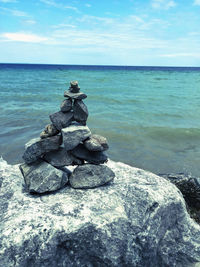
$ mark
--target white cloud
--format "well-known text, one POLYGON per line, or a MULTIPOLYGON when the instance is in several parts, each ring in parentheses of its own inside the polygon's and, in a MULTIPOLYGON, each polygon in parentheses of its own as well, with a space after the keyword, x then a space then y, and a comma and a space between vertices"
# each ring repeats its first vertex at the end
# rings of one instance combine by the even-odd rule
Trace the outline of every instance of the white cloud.
POLYGON ((175 1, 171 0, 170 1, 168 0, 152 0, 152 7, 156 9, 165 9, 167 10, 176 6, 176 5, 175 1))
POLYGON ((76 26, 72 24, 68 24, 63 23, 56 25, 54 25, 51 27, 55 29, 64 28, 76 28, 76 26))
POLYGON ((0 7, 0 11, 1 10, 14 16, 23 17, 29 17, 29 16, 26 12, 14 9, 7 8, 3 7, 0 7))
POLYGON ((39 1, 48 5, 55 6, 57 7, 57 3, 55 1, 51 0, 41 0, 39 1))
POLYGON ((123 26, 116 25, 114 30, 113 28, 107 30, 106 32, 95 29, 88 30, 76 29, 60 29, 53 32, 49 39, 48 43, 51 44, 72 47, 75 49, 84 49, 102 50, 123 50, 146 49, 167 48, 169 44, 165 41, 146 36, 136 31, 125 32, 123 26))
POLYGON ((159 55, 162 57, 172 58, 183 57, 187 57, 200 58, 200 52, 198 53, 179 53, 165 54, 159 55))
POLYGON ((63 6, 63 8, 68 9, 75 10, 73 11, 79 12, 77 8, 72 6, 63 6))
POLYGON ((33 25, 37 23, 35 20, 34 20, 26 20, 24 21, 26 24, 33 25))
POLYGON ((79 12, 78 8, 74 7, 75 6, 63 5, 62 3, 56 2, 53 0, 40 0, 40 2, 45 3, 43 4, 49 5, 54 7, 64 9, 62 8, 66 9, 70 9, 76 12, 79 12))
POLYGON ((193 4, 196 5, 200 5, 200 0, 195 0, 193 4))
POLYGON ((91 7, 91 4, 86 3, 85 6, 89 8, 91 7))
POLYGON ((3 38, 3 41, 12 41, 19 42, 36 43, 41 43, 49 39, 46 38, 35 34, 24 33, 18 32, 14 32, 16 33, 4 33, 0 35, 1 38, 3 38))

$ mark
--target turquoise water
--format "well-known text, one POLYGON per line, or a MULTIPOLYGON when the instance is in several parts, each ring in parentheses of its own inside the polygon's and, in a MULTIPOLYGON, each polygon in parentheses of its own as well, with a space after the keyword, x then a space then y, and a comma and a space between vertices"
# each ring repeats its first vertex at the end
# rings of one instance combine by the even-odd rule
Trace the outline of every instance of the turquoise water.
POLYGON ((63 93, 69 86, 70 80, 78 80, 82 91, 89 96, 85 101, 89 111, 88 125, 92 132, 100 134, 108 138, 110 148, 107 153, 111 159, 124 162, 136 167, 142 168, 156 173, 183 172, 198 176, 200 172, 200 68, 166 68, 132 67, 72 66, 24 65, 0 64, 0 155, 11 164, 20 162, 25 143, 32 138, 39 136, 45 125, 49 123, 49 115, 59 110, 60 103, 64 99, 63 93))

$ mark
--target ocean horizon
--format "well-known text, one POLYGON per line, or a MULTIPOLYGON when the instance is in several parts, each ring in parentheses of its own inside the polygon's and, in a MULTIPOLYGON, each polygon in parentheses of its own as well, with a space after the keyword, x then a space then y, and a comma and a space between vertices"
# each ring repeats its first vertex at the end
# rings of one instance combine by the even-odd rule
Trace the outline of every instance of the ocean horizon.
POLYGON ((88 96, 85 102, 88 107, 89 115, 87 124, 93 133, 105 136, 108 140, 110 147, 107 154, 112 160, 121 161, 130 165, 157 173, 178 173, 182 172, 194 176, 199 176, 200 138, 200 110, 199 106, 200 94, 200 67, 138 66, 88 65, 32 64, 0 63, 0 104, 1 108, 0 121, 0 155, 11 164, 21 163, 24 149, 24 144, 32 138, 39 137, 40 133, 49 122, 49 115, 59 110, 63 98, 63 92, 68 89, 70 80, 78 80, 82 91, 88 96))

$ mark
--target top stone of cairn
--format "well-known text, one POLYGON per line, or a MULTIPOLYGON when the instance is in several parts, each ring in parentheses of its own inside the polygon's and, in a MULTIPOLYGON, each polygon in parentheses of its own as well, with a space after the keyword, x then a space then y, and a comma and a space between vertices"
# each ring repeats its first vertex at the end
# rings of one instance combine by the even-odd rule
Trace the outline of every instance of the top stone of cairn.
POLYGON ((80 91, 80 87, 78 85, 78 81, 71 81, 70 84, 69 91, 73 93, 78 93, 80 91))
POLYGON ((68 90, 64 92, 64 97, 66 97, 72 99, 81 100, 87 97, 87 95, 83 94, 85 93, 80 92, 80 87, 78 85, 78 81, 71 81, 70 84, 70 86, 68 90))

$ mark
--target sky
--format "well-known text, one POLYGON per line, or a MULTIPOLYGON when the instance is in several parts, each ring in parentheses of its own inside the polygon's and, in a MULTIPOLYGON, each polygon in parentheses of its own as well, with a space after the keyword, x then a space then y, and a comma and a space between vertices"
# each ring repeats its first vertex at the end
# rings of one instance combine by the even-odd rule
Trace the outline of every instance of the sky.
POLYGON ((200 0, 0 0, 0 63, 28 63, 61 64, 104 65, 159 66, 200 66, 200 0))

